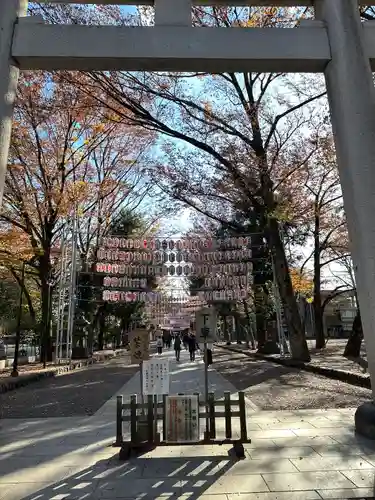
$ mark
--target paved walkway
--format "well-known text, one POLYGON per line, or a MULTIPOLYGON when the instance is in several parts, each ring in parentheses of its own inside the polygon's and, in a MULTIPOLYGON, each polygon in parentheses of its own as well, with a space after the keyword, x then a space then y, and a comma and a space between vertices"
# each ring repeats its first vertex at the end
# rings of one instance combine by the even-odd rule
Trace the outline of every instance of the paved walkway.
MULTIPOLYGON (((115 395, 92 416, 36 419, 9 419, 1 421, 0 440, 0 500, 111 500, 164 500, 168 499, 191 500, 298 500, 364 498, 375 498, 375 443, 355 437, 353 430, 353 409, 274 411, 254 410, 248 400, 248 429, 253 443, 245 445, 247 458, 237 462, 228 454, 229 446, 198 446, 162 447, 129 462, 118 462, 118 448, 111 447, 114 438, 115 420, 115 395)), ((172 376, 171 393, 203 391, 203 367, 200 360, 190 364, 184 352, 180 364, 172 363, 172 376)), ((235 391, 233 386, 214 370, 210 370, 210 387, 220 397, 224 390, 235 391)), ((139 380, 138 373, 118 392, 126 397, 138 391, 139 380)), ((171 352, 162 356, 172 356, 171 352)))
POLYGON ((44 378, 30 385, 0 395, 0 419, 16 418, 25 419, 62 417, 85 416, 92 415, 136 373, 138 366, 130 366, 130 356, 126 354, 101 363, 96 363, 86 368, 71 371, 61 376, 44 378))

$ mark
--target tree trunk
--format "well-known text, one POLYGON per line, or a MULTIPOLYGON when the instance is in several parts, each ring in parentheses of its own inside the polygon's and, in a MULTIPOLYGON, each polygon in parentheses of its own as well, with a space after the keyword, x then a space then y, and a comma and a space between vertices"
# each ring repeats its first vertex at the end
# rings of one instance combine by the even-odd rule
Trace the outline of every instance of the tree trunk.
POLYGON ((104 344, 105 324, 105 315, 102 313, 99 319, 99 324, 98 343, 98 350, 103 350, 104 348, 104 344))
POLYGON ((12 275, 13 275, 21 289, 23 290, 23 293, 26 299, 29 311, 30 316, 32 319, 34 327, 35 329, 37 323, 35 310, 33 304, 32 300, 26 285, 25 280, 22 282, 21 278, 12 267, 11 269, 12 275))
POLYGON ((229 342, 228 328, 227 319, 227 315, 223 315, 223 335, 224 341, 229 342))
POLYGON ((45 363, 52 360, 51 337, 51 289, 48 283, 42 281, 41 292, 41 310, 42 314, 41 319, 40 346, 40 352, 41 362, 45 363))
POLYGON ((256 330, 257 346, 257 350, 262 349, 266 342, 266 331, 265 308, 265 299, 262 285, 254 285, 254 296, 256 323, 256 330))
POLYGON ((321 349, 325 347, 325 339, 323 321, 323 312, 321 294, 321 271, 320 258, 321 254, 320 243, 320 216, 318 207, 316 207, 315 212, 314 235, 314 299, 313 303, 314 319, 316 342, 316 349, 321 349))
POLYGON ((248 331, 246 341, 247 341, 247 345, 249 345, 249 334, 250 336, 251 347, 254 351, 255 347, 255 344, 252 327, 252 323, 249 310, 248 304, 246 300, 244 299, 243 301, 244 309, 247 321, 248 331))
POLYGON ((360 357, 360 351, 363 338, 363 331, 360 313, 360 311, 358 308, 356 316, 353 321, 352 330, 345 348, 343 356, 347 357, 351 357, 356 358, 360 357))
MULTIPOLYGON (((268 255, 268 250, 264 243, 263 234, 259 233, 251 237, 251 245, 252 255, 254 259, 253 264, 253 280, 254 302, 256 325, 256 330, 257 348, 262 349, 266 342, 266 328, 265 305, 265 296, 263 288, 267 280, 266 268, 268 255)), ((259 232, 258 226, 254 224, 253 230, 254 234, 259 232)), ((250 212, 249 217, 253 216, 250 212)))
POLYGON ((269 217, 266 229, 266 235, 269 246, 273 251, 275 272, 281 299, 284 306, 286 322, 288 328, 292 357, 293 359, 306 362, 311 360, 306 340, 305 332, 303 330, 297 303, 294 293, 284 248, 279 232, 278 222, 275 218, 269 217))

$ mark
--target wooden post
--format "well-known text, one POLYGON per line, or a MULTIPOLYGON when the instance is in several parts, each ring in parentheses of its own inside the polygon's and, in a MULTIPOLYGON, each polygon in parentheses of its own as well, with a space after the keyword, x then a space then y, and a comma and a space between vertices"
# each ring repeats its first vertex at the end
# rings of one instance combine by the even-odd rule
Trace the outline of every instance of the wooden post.
POLYGON ((154 394, 153 401, 154 406, 153 411, 153 416, 154 420, 153 424, 154 441, 159 444, 160 440, 160 436, 158 434, 158 396, 154 394))
POLYGON ((215 411, 215 394, 211 391, 208 395, 209 418, 210 424, 210 438, 215 440, 216 436, 216 432, 215 411))
POLYGON ((225 390, 224 395, 224 402, 225 422, 225 434, 227 439, 231 439, 232 437, 232 426, 231 415, 230 396, 230 392, 225 390))
POLYGON ((167 425, 166 421, 167 411, 167 395, 163 395, 163 399, 162 416, 162 425, 163 441, 166 441, 167 435, 167 425))
POLYGON ((117 396, 116 401, 116 440, 115 444, 120 446, 123 442, 122 423, 122 412, 123 400, 123 396, 121 395, 122 396, 117 396))
POLYGON ((133 443, 137 442, 137 406, 136 408, 137 402, 137 396, 135 395, 131 395, 130 400, 130 418, 131 418, 130 422, 131 436, 131 442, 133 443))
POLYGON ((154 419, 153 402, 153 395, 148 395, 147 400, 147 434, 149 443, 153 442, 154 438, 153 433, 154 427, 153 423, 154 419))
POLYGON ((247 441, 247 431, 246 416, 245 395, 243 391, 238 392, 239 398, 239 409, 240 417, 239 415, 240 421, 240 431, 241 441, 243 442, 247 441))
POLYGON ((200 393, 196 392, 195 391, 194 395, 197 396, 198 406, 198 423, 197 421, 198 428, 198 432, 199 434, 198 439, 200 439, 200 419, 199 415, 200 411, 200 393))

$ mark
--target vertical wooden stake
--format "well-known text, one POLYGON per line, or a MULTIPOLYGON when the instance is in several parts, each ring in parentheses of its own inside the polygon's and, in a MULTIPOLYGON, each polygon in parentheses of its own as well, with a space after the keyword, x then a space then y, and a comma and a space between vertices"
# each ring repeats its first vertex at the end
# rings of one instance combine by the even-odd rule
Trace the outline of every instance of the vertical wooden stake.
POLYGON ((216 432, 215 411, 215 394, 211 391, 208 395, 209 418, 210 424, 210 438, 215 440, 216 436, 216 432))
POLYGON ((123 396, 121 395, 122 396, 117 396, 116 401, 116 445, 120 445, 123 443, 122 422, 122 414, 123 400, 123 396))
POLYGON ((154 419, 153 402, 153 395, 148 395, 147 400, 147 432, 148 440, 149 442, 153 442, 154 419))
POLYGON ((137 442, 137 406, 136 408, 137 402, 137 396, 133 394, 130 398, 130 414, 131 422, 130 420, 131 438, 131 442, 133 443, 137 442))
POLYGON ((231 439, 232 437, 232 426, 231 415, 230 396, 230 392, 225 390, 224 395, 224 402, 225 422, 225 434, 227 439, 231 439))
POLYGON ((162 425, 163 441, 166 441, 167 437, 167 422, 166 424, 167 416, 167 395, 163 395, 163 399, 162 416, 162 425))
POLYGON ((238 395, 239 395, 239 399, 240 427, 240 433, 242 443, 247 441, 247 430, 246 415, 245 396, 243 391, 240 391, 238 395))

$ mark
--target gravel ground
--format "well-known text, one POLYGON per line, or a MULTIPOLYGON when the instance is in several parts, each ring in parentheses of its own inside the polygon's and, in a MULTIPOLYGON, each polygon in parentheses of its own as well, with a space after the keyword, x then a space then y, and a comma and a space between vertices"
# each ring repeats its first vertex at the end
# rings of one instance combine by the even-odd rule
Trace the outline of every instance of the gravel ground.
POLYGON ((128 381, 138 371, 138 366, 129 366, 129 356, 115 358, 102 364, 97 364, 85 369, 59 376, 55 378, 47 378, 24 387, 0 395, 0 418, 37 418, 66 417, 92 415, 128 381))
POLYGON ((346 383, 296 369, 282 366, 262 360, 250 357, 240 353, 235 353, 216 348, 214 352, 214 362, 213 367, 239 390, 243 390, 252 403, 262 410, 277 410, 356 407, 363 402, 371 399, 371 390, 351 385, 346 383))

